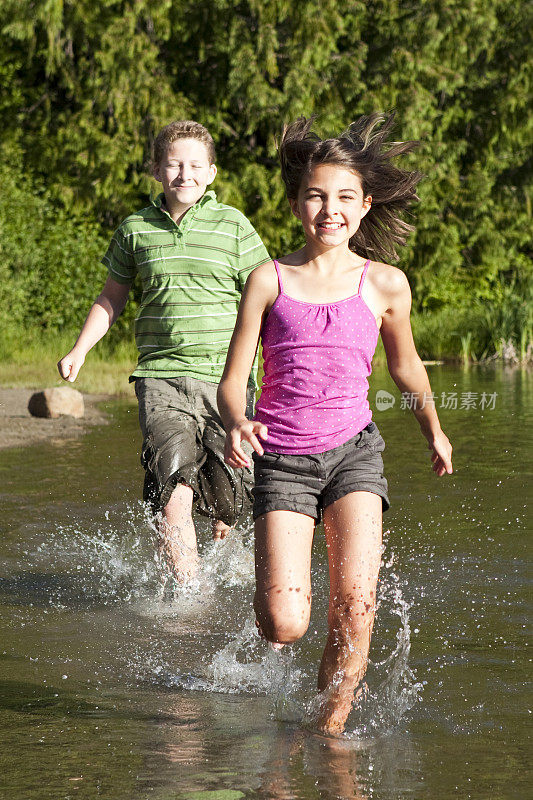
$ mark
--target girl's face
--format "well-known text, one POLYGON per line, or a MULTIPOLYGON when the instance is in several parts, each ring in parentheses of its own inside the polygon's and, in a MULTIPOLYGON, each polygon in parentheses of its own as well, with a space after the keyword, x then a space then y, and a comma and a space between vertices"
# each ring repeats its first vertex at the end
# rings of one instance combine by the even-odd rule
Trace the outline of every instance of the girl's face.
POLYGON ((370 195, 364 196, 361 181, 357 174, 341 167, 330 164, 323 164, 315 167, 303 178, 297 198, 290 201, 292 212, 301 220, 307 240, 315 241, 326 248, 333 247, 348 241, 358 230, 361 220, 370 209, 372 200, 370 195))

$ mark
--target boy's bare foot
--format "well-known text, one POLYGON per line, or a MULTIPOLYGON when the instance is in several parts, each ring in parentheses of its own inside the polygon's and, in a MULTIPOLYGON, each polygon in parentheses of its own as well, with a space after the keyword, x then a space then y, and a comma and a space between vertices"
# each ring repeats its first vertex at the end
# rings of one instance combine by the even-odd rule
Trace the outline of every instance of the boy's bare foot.
POLYGON ((219 520, 213 521, 212 530, 212 535, 214 540, 221 540, 225 538, 232 527, 219 520))
POLYGON ((179 585, 184 585, 193 579, 197 574, 199 567, 199 557, 196 548, 191 548, 186 545, 178 535, 173 534, 172 530, 160 536, 158 542, 158 549, 160 557, 166 566, 169 572, 179 585))

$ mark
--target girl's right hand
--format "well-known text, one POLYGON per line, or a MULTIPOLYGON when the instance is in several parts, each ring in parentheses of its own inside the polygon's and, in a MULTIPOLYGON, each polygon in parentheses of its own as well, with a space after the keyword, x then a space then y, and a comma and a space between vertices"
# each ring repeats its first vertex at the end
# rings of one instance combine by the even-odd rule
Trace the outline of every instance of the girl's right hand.
POLYGON ((74 382, 79 372, 79 371, 85 360, 84 356, 79 354, 74 350, 72 350, 57 363, 58 370, 61 377, 68 382, 74 382))
POLYGON ((225 461, 230 467, 237 468, 250 467, 252 462, 241 446, 241 441, 248 441, 256 452, 261 456, 264 452, 257 436, 266 441, 268 433, 267 428, 264 424, 257 421, 252 421, 245 419, 233 426, 226 437, 224 456, 225 461))

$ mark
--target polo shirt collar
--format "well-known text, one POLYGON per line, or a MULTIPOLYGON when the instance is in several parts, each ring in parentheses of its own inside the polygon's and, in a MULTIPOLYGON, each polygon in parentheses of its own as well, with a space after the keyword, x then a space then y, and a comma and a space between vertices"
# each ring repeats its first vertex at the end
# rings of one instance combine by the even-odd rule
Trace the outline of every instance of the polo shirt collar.
MULTIPOLYGON (((187 211, 179 226, 181 228, 188 227, 187 223, 191 221, 194 217, 196 212, 197 211, 208 203, 216 201, 216 195, 213 189, 205 192, 203 196, 187 211)), ((164 201, 165 199, 163 191, 155 198, 151 200, 152 205, 159 209, 165 215, 169 216, 167 211, 163 207, 164 201)))

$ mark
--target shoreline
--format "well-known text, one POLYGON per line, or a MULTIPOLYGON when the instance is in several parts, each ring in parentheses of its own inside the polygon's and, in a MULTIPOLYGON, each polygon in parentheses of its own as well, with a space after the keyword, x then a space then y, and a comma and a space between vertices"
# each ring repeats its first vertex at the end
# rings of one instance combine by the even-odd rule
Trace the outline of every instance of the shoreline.
MULTIPOLYGON (((6 385, 0 385, 0 450, 41 444, 50 441, 60 442, 78 438, 96 425, 107 425, 110 420, 108 414, 98 406, 108 401, 126 399, 135 404, 135 398, 128 384, 125 385, 130 390, 126 392, 123 387, 118 391, 109 391, 96 394, 82 392, 85 408, 85 416, 80 419, 64 416, 54 419, 32 417, 28 410, 28 401, 37 388, 27 388, 28 383, 35 384, 34 380, 27 380, 25 386, 6 385)), ((461 367, 466 370, 474 368, 487 369, 501 369, 512 372, 525 369, 529 371, 533 367, 532 363, 515 363, 498 359, 469 363, 424 359, 423 363, 429 367, 461 367)))
POLYGON ((85 416, 80 419, 64 416, 54 419, 33 417, 28 410, 28 402, 31 396, 37 390, 19 387, 11 388, 0 386, 0 450, 30 446, 52 441, 58 442, 71 440, 82 435, 95 425, 104 425, 109 423, 109 416, 97 406, 101 403, 113 399, 112 395, 103 394, 95 395, 83 393, 85 416))

